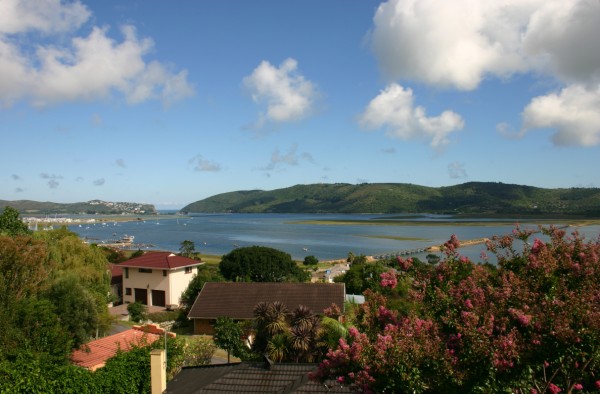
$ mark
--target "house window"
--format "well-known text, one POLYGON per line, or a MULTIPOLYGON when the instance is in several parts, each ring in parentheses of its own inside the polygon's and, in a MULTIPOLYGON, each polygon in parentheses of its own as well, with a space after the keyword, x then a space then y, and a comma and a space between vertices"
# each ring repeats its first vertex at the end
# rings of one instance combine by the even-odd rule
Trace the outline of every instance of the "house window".
POLYGON ((192 271, 193 267, 185 267, 185 273, 187 274, 192 273, 192 271))
POLYGON ((125 288, 125 295, 130 295, 128 296, 132 295, 132 289, 130 288, 125 288))
POLYGON ((128 279, 129 277, 129 271, 127 267, 124 268, 125 274, 125 278, 128 279))
POLYGON ((143 268, 139 268, 139 272, 142 273, 152 273, 152 269, 143 268))
POLYGON ((167 275, 167 270, 163 270, 163 277, 166 277, 167 275))

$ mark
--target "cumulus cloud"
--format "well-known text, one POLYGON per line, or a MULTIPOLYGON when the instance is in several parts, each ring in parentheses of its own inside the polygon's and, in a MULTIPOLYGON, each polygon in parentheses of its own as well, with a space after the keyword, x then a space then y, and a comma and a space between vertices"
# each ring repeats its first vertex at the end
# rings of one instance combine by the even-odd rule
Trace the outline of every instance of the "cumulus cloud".
POLYGON ((16 174, 12 174, 11 177, 12 179, 16 181, 21 180, 21 177, 20 176, 16 174))
POLYGON ((59 0, 27 1, 7 0, 2 5, 9 10, 0 17, 0 74, 4 75, 0 83, 0 103, 7 107, 19 99, 27 99, 34 105, 42 107, 65 101, 93 100, 111 97, 116 91, 123 95, 128 103, 134 104, 151 99, 160 99, 166 105, 193 94, 193 89, 187 81, 187 70, 176 72, 156 61, 147 62, 144 58, 155 46, 149 38, 139 39, 133 26, 127 25, 121 27, 122 40, 118 41, 108 37, 108 27, 93 27, 88 35, 74 35, 69 32, 81 26, 90 16, 89 11, 78 2, 63 5, 59 0), (29 43, 27 39, 35 36, 26 33, 46 33, 45 41, 29 43), (58 32, 69 35, 70 40, 64 41, 62 36, 51 35, 58 32), (15 20, 5 26, 3 19, 15 20))
POLYGON ((392 83, 368 104, 367 109, 359 116, 359 124, 366 129, 374 129, 385 128, 388 136, 408 140, 421 140, 428 141, 430 146, 437 150, 443 149, 449 142, 449 134, 463 128, 464 122, 461 116, 454 112, 447 110, 434 117, 428 117, 424 108, 420 106, 415 107, 413 93, 410 88, 404 88, 396 83, 392 83))
POLYGON ((49 187, 49 188, 54 189, 58 188, 60 184, 57 180, 53 179, 50 179, 47 183, 49 187))
POLYGON ((24 192, 24 189, 23 189, 19 187, 18 187, 13 190, 17 193, 21 193, 24 192))
POLYGON ((455 161, 449 164, 448 165, 448 170, 450 178, 455 179, 460 179, 467 178, 467 174, 465 169, 464 168, 464 163, 458 162, 459 161, 455 161))
POLYGON ((77 0, 68 4, 64 4, 59 0, 3 0, 0 9, 0 34, 10 34, 21 33, 33 30, 37 30, 44 33, 58 33, 72 30, 79 27, 88 20, 91 15, 88 9, 77 0))
POLYGON ((278 67, 273 66, 267 61, 262 61, 258 67, 251 74, 243 79, 243 83, 250 93, 253 101, 266 107, 265 111, 260 114, 260 118, 256 126, 258 129, 268 122, 279 123, 300 120, 310 115, 313 110, 315 100, 318 95, 316 85, 297 72, 298 62, 294 59, 288 58, 278 67))
POLYGON ((510 137, 520 136, 529 129, 543 127, 556 129, 553 140, 556 145, 599 145, 597 119, 590 114, 592 104, 596 102, 600 85, 600 42, 597 38, 600 15, 600 2, 585 0, 515 0, 497 1, 461 0, 446 2, 435 0, 389 0, 379 6, 373 19, 374 25, 369 37, 371 47, 384 74, 392 80, 408 80, 421 82, 431 86, 468 90, 476 89, 485 78, 493 77, 504 78, 516 73, 531 73, 538 76, 546 76, 561 85, 561 91, 535 97, 523 112, 523 126, 521 132, 515 134, 507 124, 499 124, 499 132, 510 137), (543 119, 541 108, 552 107, 555 111, 543 119), (572 111, 576 103, 582 121, 578 123, 572 111), (578 101, 574 96, 574 91, 582 94, 578 101))
POLYGON ((100 178, 98 179, 93 181, 93 185, 97 186, 101 186, 105 184, 105 180, 104 178, 100 178))
POLYGON ((190 159, 188 163, 193 166, 194 171, 203 172, 216 172, 221 170, 221 166, 216 162, 204 159, 202 155, 198 154, 194 158, 190 159))
POLYGON ((534 98, 527 106, 523 113, 523 127, 522 134, 533 128, 549 128, 554 129, 553 140, 554 144, 560 146, 570 146, 574 145, 587 146, 594 146, 600 144, 600 85, 594 90, 589 90, 581 85, 571 85, 558 92, 534 98))
POLYGON ((312 164, 316 164, 311 154, 306 152, 298 153, 298 144, 293 144, 287 152, 282 154, 278 148, 273 151, 269 164, 262 169, 268 171, 280 168, 285 165, 290 166, 297 166, 301 160, 306 161, 312 164))
POLYGON ((124 160, 120 158, 118 159, 116 159, 115 164, 116 165, 119 167, 124 168, 126 168, 126 165, 124 160))

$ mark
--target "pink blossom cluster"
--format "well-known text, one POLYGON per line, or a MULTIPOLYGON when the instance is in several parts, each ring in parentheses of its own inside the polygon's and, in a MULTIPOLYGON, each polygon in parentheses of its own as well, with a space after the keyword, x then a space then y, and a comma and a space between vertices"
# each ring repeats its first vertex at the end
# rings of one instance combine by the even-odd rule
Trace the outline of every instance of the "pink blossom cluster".
MULTIPOLYGON (((536 238, 531 245, 528 240, 534 231, 517 228, 511 235, 494 238, 488 243, 488 251, 497 255, 498 268, 474 264, 465 258, 457 258, 456 249, 460 244, 455 235, 444 245, 448 258, 428 270, 403 270, 411 287, 403 305, 411 305, 399 311, 387 306, 392 297, 366 291, 367 302, 357 312, 348 342, 330 352, 319 368, 319 376, 332 378, 343 377, 344 382, 365 391, 386 392, 486 392, 491 386, 514 392, 551 393, 600 390, 600 273, 600 239, 586 241, 576 232, 567 238, 562 230, 552 227, 540 229, 550 241, 545 243, 536 238), (514 250, 515 245, 522 245, 523 251, 514 250)), ((385 273, 381 275, 381 286, 392 288, 398 286, 396 275, 385 273)))

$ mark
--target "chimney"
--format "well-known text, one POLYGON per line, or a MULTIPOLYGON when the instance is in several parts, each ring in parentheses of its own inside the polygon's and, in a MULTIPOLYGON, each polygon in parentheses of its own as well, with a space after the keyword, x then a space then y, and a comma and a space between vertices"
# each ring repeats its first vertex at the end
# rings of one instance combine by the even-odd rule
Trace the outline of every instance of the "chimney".
POLYGON ((166 366, 165 349, 155 349, 150 352, 151 362, 151 394, 162 394, 166 389, 166 366))

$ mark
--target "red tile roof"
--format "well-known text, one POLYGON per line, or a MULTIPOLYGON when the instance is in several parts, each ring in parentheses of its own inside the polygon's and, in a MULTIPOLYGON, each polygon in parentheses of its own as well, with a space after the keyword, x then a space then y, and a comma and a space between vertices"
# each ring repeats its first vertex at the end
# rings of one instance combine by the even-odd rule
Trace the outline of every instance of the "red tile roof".
POLYGON ((219 317, 229 317, 235 319, 252 319, 254 315, 254 307, 260 302, 270 302, 279 301, 286 305, 290 312, 302 305, 307 307, 315 313, 320 314, 333 303, 343 308, 345 297, 345 284, 315 283, 280 283, 232 282, 209 282, 204 285, 188 315, 189 318, 211 319, 219 317))
POLYGON ((172 269, 190 266, 195 266, 203 264, 201 261, 196 260, 185 257, 179 256, 169 252, 148 252, 143 255, 124 262, 118 265, 122 267, 151 268, 149 269, 172 269))
MULTIPOLYGON (((143 346, 151 344, 160 338, 164 333, 163 329, 155 325, 142 326, 144 327, 136 326, 132 329, 87 343, 71 353, 71 362, 75 364, 93 371, 104 366, 106 361, 110 358, 116 355, 118 350, 126 351, 130 349, 134 346, 143 346)), ((175 334, 167 333, 171 336, 175 334)))

